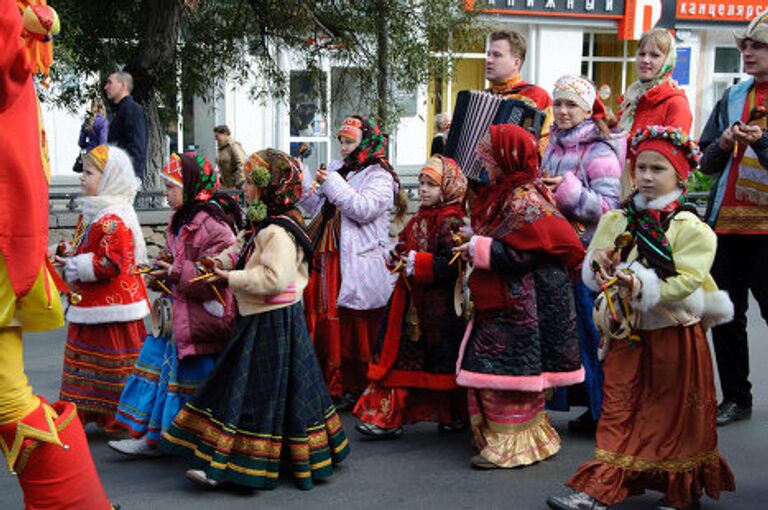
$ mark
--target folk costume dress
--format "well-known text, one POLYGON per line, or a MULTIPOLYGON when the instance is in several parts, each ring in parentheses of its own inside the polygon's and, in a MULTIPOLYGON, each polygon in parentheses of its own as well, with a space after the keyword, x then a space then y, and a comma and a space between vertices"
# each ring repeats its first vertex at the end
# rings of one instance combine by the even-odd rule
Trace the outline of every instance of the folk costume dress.
MULTIPOLYGON (((717 409, 711 356, 705 332, 709 327, 729 321, 733 316, 733 305, 726 292, 719 291, 710 273, 716 250, 716 234, 697 216, 695 207, 687 202, 684 188, 650 200, 636 192, 621 210, 610 211, 601 220, 582 268, 582 279, 594 290, 599 290, 591 264, 595 251, 613 248, 619 234, 632 233, 634 243, 622 249, 619 270, 626 268, 632 276, 629 304, 639 315, 630 340, 613 339, 604 362, 605 379, 602 415, 597 427, 595 458, 581 466, 566 485, 609 506, 648 489, 663 492, 665 505, 674 508, 691 508, 705 493, 717 500, 721 491, 734 491, 733 474, 717 448, 716 414, 717 409)), ((666 158, 683 182, 698 163, 698 148, 680 129, 650 125, 633 139, 634 154, 649 150, 666 158)))
POLYGON ((0 449, 4 457, 4 469, 13 474, 23 492, 24 508, 39 510, 74 508, 85 510, 110 510, 111 506, 99 480, 82 426, 72 402, 49 402, 33 393, 24 368, 23 350, 24 344, 23 333, 48 331, 63 327, 64 316, 57 288, 66 289, 47 260, 49 166, 47 142, 40 113, 33 75, 39 71, 47 74, 47 67, 41 65, 41 59, 50 66, 52 55, 52 38, 45 41, 31 31, 59 24, 55 13, 44 5, 35 5, 37 12, 47 20, 39 24, 37 14, 26 18, 36 26, 23 27, 21 11, 32 8, 27 1, 16 2, 0 0, 0 143, 3 148, 0 153, 0 212, 0 449))
POLYGON ((267 216, 239 235, 236 244, 216 257, 226 268, 234 268, 229 274, 229 284, 236 297, 239 314, 229 343, 218 359, 214 370, 176 417, 169 431, 164 434, 161 448, 192 457, 193 465, 204 472, 207 479, 216 482, 227 481, 259 489, 275 489, 282 462, 286 462, 299 489, 312 489, 315 481, 331 476, 334 465, 346 457, 350 448, 340 420, 327 391, 305 322, 301 298, 308 279, 308 259, 311 255, 310 243, 299 212, 294 206, 301 196, 301 173, 298 162, 280 150, 268 149, 251 155, 245 166, 247 175, 255 168, 268 169, 270 182, 261 191, 260 201, 266 206, 267 216))
POLYGON ((139 186, 128 157, 122 150, 112 146, 99 146, 87 154, 102 170, 97 196, 82 197, 83 213, 78 221, 72 246, 74 254, 67 263, 65 274, 72 287, 83 298, 79 303, 70 302, 66 315, 69 325, 66 340, 60 399, 76 403, 81 420, 85 423, 94 422, 108 431, 116 429, 115 416, 125 382, 131 373, 146 333, 143 319, 150 313, 145 282, 136 272, 137 263, 146 263, 146 247, 132 203, 139 186))
POLYGON ((622 210, 611 211, 601 220, 583 267, 583 280, 594 290, 599 290, 589 263, 594 250, 613 247, 615 238, 624 231, 660 227, 660 236, 654 245, 663 252, 663 240, 667 241, 672 259, 672 268, 650 265, 647 253, 653 248, 635 246, 627 256, 625 265, 632 269, 642 282, 642 295, 631 304, 640 312, 639 341, 613 340, 604 363, 605 379, 602 415, 597 428, 595 458, 581 466, 567 484, 574 489, 588 494, 605 504, 614 504, 648 489, 664 492, 666 504, 675 508, 687 508, 705 492, 717 500, 720 492, 734 490, 733 475, 718 450, 715 418, 717 410, 711 356, 705 333, 706 328, 727 321, 733 309, 726 294, 718 290, 709 272, 716 251, 716 235, 690 209, 682 208, 686 196, 679 191, 649 202, 638 195, 622 210))
POLYGON ((454 160, 434 155, 421 172, 426 175, 436 175, 441 187, 440 203, 430 207, 421 207, 408 223, 400 235, 399 246, 408 258, 406 269, 397 282, 368 372, 370 383, 354 408, 354 413, 363 423, 371 423, 383 428, 394 428, 421 421, 432 421, 447 425, 466 423, 466 391, 456 389, 455 368, 458 351, 465 326, 463 317, 456 315, 454 304, 454 291, 461 264, 449 264, 455 244, 452 237, 464 224, 463 200, 467 185, 466 178, 454 160))
MULTIPOLYGON (((568 129, 552 128, 549 144, 542 160, 542 169, 548 176, 564 178, 553 194, 558 210, 573 224, 585 248, 593 236, 600 218, 607 211, 618 207, 621 193, 620 178, 625 159, 626 141, 623 134, 607 136, 602 133, 594 119, 604 115, 604 108, 597 98, 594 85, 580 77, 564 76, 556 82, 553 95, 556 101, 561 98, 573 100, 593 111, 593 116, 568 129)), ((599 335, 593 324, 592 313, 595 298, 594 293, 579 280, 573 284, 575 294, 576 314, 580 343, 581 360, 585 370, 585 384, 557 390, 548 402, 549 409, 567 411, 571 405, 586 405, 593 420, 599 419, 602 402, 603 375, 598 355, 599 335)))
POLYGON ((385 156, 385 141, 376 125, 366 117, 346 119, 357 124, 356 128, 362 130, 362 140, 353 153, 346 157, 342 167, 330 172, 327 180, 301 201, 301 206, 313 219, 309 227, 314 249, 311 277, 304 296, 307 322, 330 393, 335 399, 347 394, 358 395, 367 387, 367 371, 374 343, 384 316, 384 309, 393 291, 394 279, 385 264, 384 256, 389 246, 390 213, 399 189, 399 179, 385 156))
POLYGON ((129 430, 132 436, 143 439, 151 445, 156 445, 179 411, 213 369, 217 357, 229 340, 235 315, 235 303, 231 289, 219 283, 216 287, 223 304, 207 281, 190 281, 200 274, 194 264, 204 257, 213 257, 234 244, 240 213, 238 203, 223 194, 214 194, 218 187, 218 177, 209 160, 192 153, 172 156, 171 161, 161 172, 163 178, 184 190, 185 203, 171 218, 166 249, 174 258, 167 283, 172 292, 171 335, 165 336, 147 335, 133 370, 125 385, 118 408, 117 421, 129 430))
POLYGON ((466 331, 457 365, 457 383, 469 389, 469 411, 475 444, 483 458, 499 467, 513 467, 531 464, 549 457, 559 451, 560 441, 545 411, 545 389, 583 382, 584 374, 579 357, 578 337, 570 272, 582 261, 584 249, 574 230, 547 196, 548 191, 532 182, 538 170, 537 143, 530 133, 514 125, 497 125, 490 128, 490 154, 485 153, 486 142, 479 145, 478 155, 493 159, 503 173, 478 195, 471 212, 473 235, 471 248, 473 269, 468 282, 476 312, 466 331))

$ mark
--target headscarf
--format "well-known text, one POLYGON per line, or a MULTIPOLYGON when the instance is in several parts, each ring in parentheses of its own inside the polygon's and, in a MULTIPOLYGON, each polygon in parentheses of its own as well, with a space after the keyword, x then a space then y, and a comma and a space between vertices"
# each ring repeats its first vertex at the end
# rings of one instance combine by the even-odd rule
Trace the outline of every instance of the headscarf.
MULTIPOLYGON (((526 130, 516 125, 500 124, 490 126, 491 154, 484 157, 492 157, 502 174, 481 189, 471 210, 472 226, 476 234, 491 237, 504 243, 517 250, 547 253, 561 258, 568 268, 574 268, 583 260, 584 250, 582 244, 572 227, 557 209, 545 187, 534 182, 538 172, 538 146, 536 138, 526 130)), ((478 147, 479 153, 483 147, 478 147)))
MULTIPOLYGON (((645 260, 649 266, 654 269, 662 280, 677 274, 670 243, 665 234, 671 219, 679 212, 684 210, 697 214, 695 206, 687 201, 687 190, 683 184, 680 194, 677 198, 661 209, 648 209, 646 202, 637 190, 624 205, 624 210, 627 217, 627 231, 633 234, 634 242, 637 246, 639 257, 645 260)), ((691 170, 698 168, 701 154, 697 144, 682 129, 662 126, 649 126, 637 132, 632 141, 632 164, 634 165, 639 154, 645 151, 654 151, 663 155, 673 166, 683 182, 691 170)), ((631 249, 631 245, 622 251, 622 256, 626 257, 631 249)))
POLYGON ((171 183, 183 189, 183 204, 179 210, 175 212, 171 221, 171 230, 176 236, 185 224, 191 222, 198 212, 204 211, 215 219, 227 225, 236 233, 242 226, 242 216, 239 205, 231 196, 218 192, 220 188, 219 175, 208 159, 201 155, 193 152, 188 152, 181 155, 172 154, 169 162, 161 171, 162 178, 171 183))
MULTIPOLYGON (((277 149, 269 148, 252 154, 245 163, 245 174, 260 190, 259 200, 250 207, 248 213, 252 239, 261 230, 272 224, 280 225, 292 234, 297 243, 303 250, 305 258, 311 265, 312 255, 311 242, 302 217, 296 206, 302 196, 302 172, 300 163, 288 154, 277 149)), ((252 243, 248 242, 241 253, 238 266, 245 264, 252 250, 252 243)))
POLYGON ((453 221, 457 231, 463 224, 463 219, 465 215, 464 199, 467 188, 467 179, 456 162, 452 159, 441 155, 433 155, 422 168, 420 174, 426 176, 440 186, 441 196, 439 201, 435 205, 427 207, 422 206, 406 225, 403 230, 401 237, 405 243, 405 250, 411 250, 428 251, 429 244, 440 234, 440 230, 447 219, 453 221))
POLYGON ((101 171, 101 175, 95 196, 86 196, 78 198, 83 207, 82 216, 85 224, 89 224, 108 214, 114 214, 120 217, 124 224, 131 230, 134 243, 135 259, 136 264, 143 264, 147 262, 147 254, 146 245, 136 213, 133 207, 134 200, 140 186, 140 182, 136 177, 133 170, 133 166, 126 152, 113 145, 101 145, 96 147, 85 156, 101 171))
POLYGON ((676 62, 676 49, 674 39, 668 32, 667 34, 670 40, 670 46, 664 61, 654 77, 646 81, 637 80, 630 85, 624 95, 623 101, 620 107, 621 115, 618 126, 620 130, 627 131, 631 128, 634 121, 636 109, 639 102, 642 97, 651 90, 670 78, 676 62))
POLYGON ((440 188, 441 196, 439 206, 462 204, 467 188, 467 178, 462 172, 457 162, 453 159, 437 154, 432 156, 422 168, 420 174, 425 175, 437 184, 440 188))
POLYGON ((354 151, 344 158, 344 165, 339 171, 342 176, 346 179, 347 174, 352 171, 357 171, 372 165, 378 164, 390 173, 399 187, 400 182, 399 178, 393 167, 386 158, 386 140, 375 123, 368 116, 353 116, 345 120, 344 125, 348 125, 354 120, 360 121, 362 136, 361 141, 354 151))

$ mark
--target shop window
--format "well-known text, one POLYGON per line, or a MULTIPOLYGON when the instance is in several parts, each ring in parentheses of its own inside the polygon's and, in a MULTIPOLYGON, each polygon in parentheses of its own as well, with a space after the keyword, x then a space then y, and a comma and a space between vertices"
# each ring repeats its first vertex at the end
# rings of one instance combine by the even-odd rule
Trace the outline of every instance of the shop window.
POLYGON ((742 64, 741 53, 737 48, 729 47, 715 47, 715 56, 713 80, 713 90, 712 107, 720 99, 727 88, 737 83, 741 80, 742 64))
POLYGON ((322 164, 327 164, 329 153, 329 134, 331 129, 328 120, 329 115, 327 74, 323 71, 305 71, 301 70, 290 72, 289 118, 290 122, 290 151, 291 155, 300 159, 308 171, 312 172, 322 164))
POLYGON ((715 49, 715 73, 726 73, 737 74, 741 72, 741 61, 742 61, 740 52, 737 48, 727 47, 719 47, 715 49))
POLYGON ((618 98, 626 90, 627 86, 637 79, 637 74, 635 64, 635 54, 637 50, 637 41, 620 41, 615 33, 593 33, 585 32, 583 36, 582 73, 594 81, 601 93, 601 97, 608 108, 615 112, 619 110, 618 98))

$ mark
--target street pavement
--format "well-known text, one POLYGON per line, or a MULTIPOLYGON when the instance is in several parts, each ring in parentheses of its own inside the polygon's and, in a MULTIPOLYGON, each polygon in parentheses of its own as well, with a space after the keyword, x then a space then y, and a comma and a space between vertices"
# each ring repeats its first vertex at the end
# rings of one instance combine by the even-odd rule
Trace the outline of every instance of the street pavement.
MULTIPOLYGON (((288 473, 281 475, 281 485, 274 491, 204 490, 186 480, 183 474, 187 466, 185 459, 169 457, 145 460, 128 459, 107 448, 107 436, 87 428, 92 453, 106 491, 113 502, 121 504, 124 510, 211 509, 303 509, 355 510, 434 509, 462 510, 479 509, 530 510, 545 509, 546 496, 568 493, 563 483, 582 462, 590 459, 594 445, 593 439, 571 436, 565 425, 582 410, 576 408, 570 413, 552 413, 553 423, 562 437, 562 449, 556 456, 542 463, 521 469, 482 471, 471 469, 468 462, 473 453, 468 434, 440 434, 432 423, 409 426, 401 439, 378 442, 363 439, 354 429, 354 418, 345 413, 343 419, 351 444, 351 454, 329 480, 306 492, 295 488, 288 473)), ((755 399, 752 418, 720 429, 720 447, 735 475, 737 492, 724 494, 719 503, 704 497, 702 507, 706 510, 754 510, 768 507, 768 468, 768 365, 768 329, 760 317, 755 301, 750 304, 749 322, 755 399)), ((29 335, 25 341, 27 372, 36 391, 50 400, 57 400, 66 330, 53 332, 29 335)), ((0 510, 23 509, 23 500, 15 479, 5 471, 0 476, 0 510)), ((649 509, 660 496, 656 493, 648 493, 611 508, 629 510, 649 509)))

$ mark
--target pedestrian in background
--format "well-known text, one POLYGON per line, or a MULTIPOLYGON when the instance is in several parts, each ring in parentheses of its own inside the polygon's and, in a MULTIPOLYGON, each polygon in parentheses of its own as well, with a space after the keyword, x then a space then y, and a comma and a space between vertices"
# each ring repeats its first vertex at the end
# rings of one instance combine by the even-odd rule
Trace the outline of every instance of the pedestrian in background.
MULTIPOLYGON (((606 212, 619 206, 620 196, 620 178, 625 158, 626 141, 623 134, 612 135, 604 122, 604 108, 591 81, 581 76, 562 76, 555 84, 553 94, 555 123, 550 134, 550 141, 542 160, 543 182, 553 194, 557 207, 573 226, 585 247, 589 244, 600 218, 606 212)), ((549 409, 568 410, 570 405, 587 405, 587 410, 577 419, 569 422, 569 429, 575 432, 594 433, 596 422, 600 415, 603 379, 601 364, 598 358, 599 335, 593 324, 592 313, 595 296, 580 280, 574 283, 576 311, 582 363, 585 369, 585 384, 557 390, 549 403, 549 409)))
POLYGON ((435 127, 436 133, 431 143, 430 156, 443 154, 448 135, 451 125, 451 118, 450 114, 446 112, 442 112, 435 116, 435 127))
POLYGON ((86 153, 89 152, 98 145, 106 145, 108 141, 109 125, 106 115, 106 110, 102 101, 100 98, 93 98, 86 118, 81 127, 78 144, 86 153))
POLYGON ((133 77, 127 71, 116 71, 109 75, 104 86, 105 95, 115 106, 111 120, 108 138, 110 144, 113 144, 127 152, 130 158, 136 178, 143 180, 146 169, 148 136, 146 116, 141 106, 135 102, 131 95, 134 85, 133 77))
POLYGON ((132 206, 139 187, 129 157, 123 150, 111 145, 100 145, 84 157, 84 170, 80 178, 83 195, 80 199, 83 209, 75 229, 74 238, 64 257, 57 257, 57 262, 64 266, 64 275, 81 298, 77 303, 71 299, 66 314, 68 325, 60 399, 75 402, 82 424, 93 422, 108 433, 120 431, 114 419, 125 381, 130 375, 146 334, 144 319, 150 311, 144 281, 136 272, 137 265, 147 263, 147 252, 139 221, 132 206))
POLYGON ((214 134, 217 144, 217 156, 216 160, 219 171, 222 186, 226 189, 231 190, 237 190, 241 189, 245 181, 244 170, 244 166, 247 156, 240 143, 233 139, 229 127, 225 125, 219 125, 214 128, 214 134))
POLYGON ((736 32, 736 42, 743 56, 744 71, 752 77, 726 90, 707 122, 701 136, 701 145, 704 152, 701 165, 701 172, 719 176, 710 195, 706 220, 718 235, 717 253, 713 268, 713 274, 718 285, 728 292, 735 305, 734 321, 713 329, 713 338, 723 398, 718 409, 718 425, 725 425, 751 416, 752 406, 747 328, 748 295, 750 290, 758 303, 764 320, 768 317, 768 271, 765 266, 768 254, 768 134, 766 123, 768 108, 768 13, 752 20, 747 30, 736 32))
POLYGON ((517 125, 491 125, 489 136, 482 138, 476 149, 491 179, 479 192, 471 210, 473 235, 470 241, 457 248, 475 266, 468 281, 475 311, 462 344, 457 365, 457 383, 468 388, 469 412, 475 446, 479 453, 471 458, 471 465, 481 469, 510 468, 529 465, 551 457, 560 449, 560 439, 545 410, 546 389, 581 383, 585 378, 579 357, 579 344, 570 274, 582 261, 584 249, 573 228, 557 210, 547 189, 535 181, 538 172, 538 144, 535 136, 517 125))

